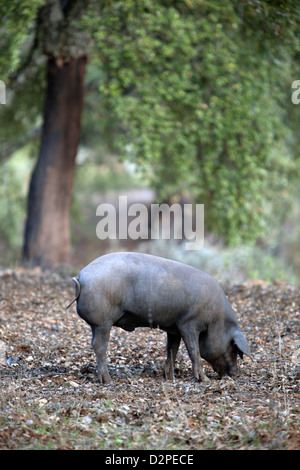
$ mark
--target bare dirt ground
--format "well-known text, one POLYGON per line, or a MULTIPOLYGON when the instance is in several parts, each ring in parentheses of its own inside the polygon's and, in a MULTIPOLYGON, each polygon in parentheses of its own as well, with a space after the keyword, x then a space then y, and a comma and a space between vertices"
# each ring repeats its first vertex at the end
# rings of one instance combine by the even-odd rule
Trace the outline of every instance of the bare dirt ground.
POLYGON ((69 276, 36 270, 28 271, 21 269, 0 272, 0 384, 0 449, 174 449, 179 450, 214 449, 299 449, 299 363, 300 351, 299 320, 300 288, 281 284, 271 285, 259 281, 240 285, 227 286, 226 292, 237 314, 243 331, 248 341, 255 360, 239 361, 239 377, 219 380, 207 363, 204 368, 211 381, 204 384, 195 382, 192 377, 190 361, 183 344, 179 352, 175 382, 166 382, 162 374, 165 357, 165 333, 159 330, 139 329, 130 334, 120 329, 112 329, 108 358, 113 384, 100 387, 95 374, 95 361, 92 349, 90 328, 77 315, 75 305, 66 313, 65 308, 74 296, 73 285, 69 276))

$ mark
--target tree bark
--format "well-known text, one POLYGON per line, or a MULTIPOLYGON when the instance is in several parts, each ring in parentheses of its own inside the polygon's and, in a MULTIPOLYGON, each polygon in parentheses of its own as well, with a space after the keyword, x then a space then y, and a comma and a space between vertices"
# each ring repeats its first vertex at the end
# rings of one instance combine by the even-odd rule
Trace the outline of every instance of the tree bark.
POLYGON ((31 178, 28 199, 27 221, 25 227, 23 253, 24 264, 31 265, 50 266, 69 262, 70 250, 69 213, 75 167, 75 160, 80 137, 80 126, 83 102, 86 55, 63 61, 52 57, 48 58, 47 75, 47 86, 44 113, 44 122, 38 159, 31 178))

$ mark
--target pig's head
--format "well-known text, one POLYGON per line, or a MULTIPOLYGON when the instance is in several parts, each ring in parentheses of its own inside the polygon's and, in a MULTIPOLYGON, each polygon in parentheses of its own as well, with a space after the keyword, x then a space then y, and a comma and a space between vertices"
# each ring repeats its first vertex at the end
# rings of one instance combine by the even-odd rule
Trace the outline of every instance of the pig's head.
POLYGON ((233 377, 237 372, 237 358, 238 354, 242 359, 244 354, 251 357, 248 344, 240 329, 235 327, 230 330, 229 332, 220 334, 216 331, 207 331, 199 336, 200 355, 211 364, 215 372, 221 377, 227 374, 233 377))

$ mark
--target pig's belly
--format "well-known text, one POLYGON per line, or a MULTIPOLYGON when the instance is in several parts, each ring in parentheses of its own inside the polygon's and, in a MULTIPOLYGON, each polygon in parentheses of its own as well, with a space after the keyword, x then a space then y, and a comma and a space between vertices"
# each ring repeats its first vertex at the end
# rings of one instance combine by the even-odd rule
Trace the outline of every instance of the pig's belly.
POLYGON ((175 334, 179 334, 176 324, 172 321, 167 322, 162 318, 160 322, 156 315, 155 321, 150 314, 141 316, 131 312, 125 311, 123 315, 114 325, 123 329, 127 331, 134 331, 134 329, 138 327, 142 327, 159 328, 170 333, 175 334))

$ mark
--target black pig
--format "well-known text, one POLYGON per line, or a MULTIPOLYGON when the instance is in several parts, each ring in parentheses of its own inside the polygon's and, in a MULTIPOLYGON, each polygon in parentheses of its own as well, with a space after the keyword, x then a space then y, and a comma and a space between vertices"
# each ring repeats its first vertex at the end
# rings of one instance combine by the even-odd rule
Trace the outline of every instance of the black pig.
POLYGON ((226 374, 235 375, 237 368, 237 354, 242 358, 244 354, 251 357, 248 345, 238 324, 237 318, 219 283, 207 273, 190 266, 178 262, 147 254, 124 252, 109 254, 99 257, 81 270, 77 277, 73 278, 76 288, 76 297, 78 313, 92 328, 92 344, 97 360, 98 376, 101 383, 110 383, 110 376, 106 362, 106 352, 112 325, 131 332, 137 327, 146 327, 159 328, 167 332, 167 357, 165 365, 165 378, 172 379, 176 355, 182 338, 187 348, 192 364, 195 378, 203 381, 207 379, 203 371, 200 356, 211 364, 220 377, 226 374))

